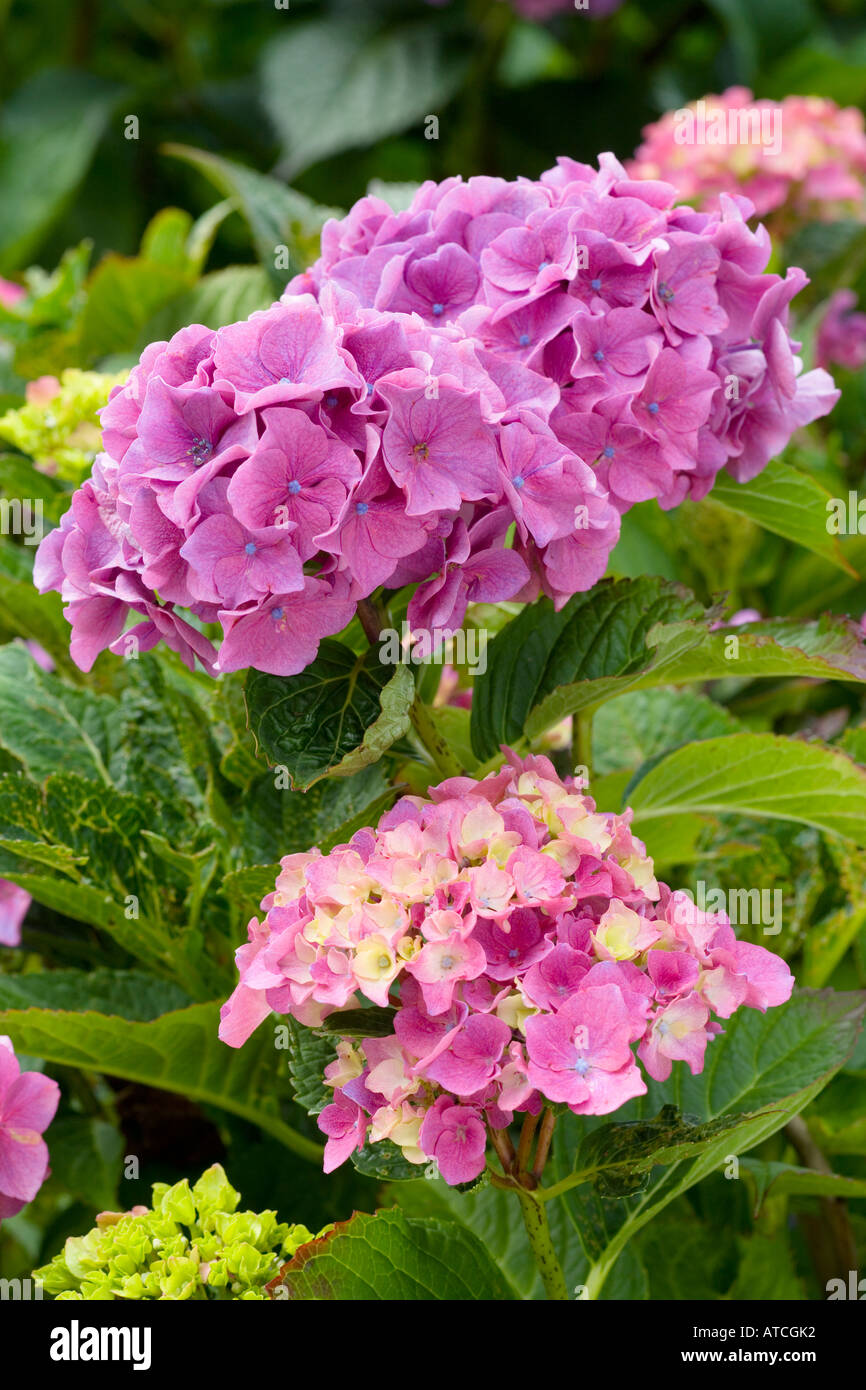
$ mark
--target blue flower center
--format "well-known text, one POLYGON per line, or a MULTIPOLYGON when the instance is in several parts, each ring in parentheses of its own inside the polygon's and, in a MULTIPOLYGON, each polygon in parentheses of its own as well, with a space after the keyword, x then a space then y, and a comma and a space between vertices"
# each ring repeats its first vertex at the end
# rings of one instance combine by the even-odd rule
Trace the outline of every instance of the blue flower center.
POLYGON ((366 394, 369 398, 373 393, 375 385, 373 382, 366 382, 366 394))
POLYGON ((296 479, 291 479, 288 485, 288 491, 290 495, 297 495, 301 489, 301 483, 296 479))
POLYGON ((603 452, 605 458, 612 459, 615 455, 615 449, 610 445, 606 445, 603 452))
POLYGON ((530 342, 530 335, 525 332, 520 335, 518 341, 520 346, 523 347, 528 346, 530 342))
POLYGON ((284 615, 284 609, 281 607, 274 607, 271 611, 271 616, 274 621, 278 621, 282 619, 284 615))
POLYGON ((356 502, 356 513, 360 516, 366 515, 368 511, 368 504, 365 502, 356 502))
POLYGON ((255 555, 257 548, 255 542, 247 542, 244 548, 246 554, 250 556, 255 555))
POLYGON ((590 1064, 586 1058, 579 1058, 575 1064, 573 1069, 580 1075, 583 1076, 589 1070, 590 1064))
POLYGON ((596 362, 601 362, 605 360, 605 355, 602 349, 597 349, 593 355, 596 362))
POLYGON ((432 307, 432 311, 433 315, 438 317, 442 315, 444 311, 444 305, 440 303, 435 303, 432 307))
POLYGON ((538 271, 540 272, 547 268, 550 264, 549 260, 543 260, 538 267, 538 271))
POLYGON ((658 413, 660 408, 658 402, 651 402, 648 406, 649 412, 654 415, 658 413))
POLYGON ((594 278, 591 282, 591 288, 596 292, 600 291, 602 283, 600 278, 594 278))
POLYGON ((203 437, 195 437, 187 453, 194 462, 195 466, 200 466, 210 456, 213 451, 213 446, 211 442, 203 437))
POLYGON ((520 490, 525 484, 525 479, 519 474, 514 477, 513 482, 514 487, 520 490))
POLYGON ((670 302, 675 298, 675 294, 665 282, 661 282, 658 287, 658 293, 661 300, 665 302, 670 302))
POLYGON ((338 404, 338 398, 334 395, 329 395, 326 399, 325 403, 331 409, 335 408, 338 404))

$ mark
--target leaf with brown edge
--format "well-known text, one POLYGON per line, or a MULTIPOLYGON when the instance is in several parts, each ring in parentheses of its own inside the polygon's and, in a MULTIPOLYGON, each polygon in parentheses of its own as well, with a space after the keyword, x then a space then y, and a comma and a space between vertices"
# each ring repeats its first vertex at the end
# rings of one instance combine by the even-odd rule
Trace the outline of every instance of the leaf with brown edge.
POLYGON ((396 1207, 373 1215, 358 1213, 300 1248, 266 1289, 272 1299, 299 1301, 488 1301, 513 1300, 514 1294, 483 1244, 468 1228, 444 1217, 410 1217, 396 1207))

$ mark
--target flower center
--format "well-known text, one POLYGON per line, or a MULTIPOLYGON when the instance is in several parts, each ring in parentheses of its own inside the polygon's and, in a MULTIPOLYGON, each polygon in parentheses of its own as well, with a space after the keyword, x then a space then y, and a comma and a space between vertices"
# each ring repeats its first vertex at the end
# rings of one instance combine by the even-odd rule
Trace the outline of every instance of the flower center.
POLYGON ((574 1065, 574 1070, 580 1075, 585 1075, 588 1070, 589 1070, 590 1064, 586 1058, 579 1058, 577 1062, 574 1065))
POLYGON ((601 362, 605 360, 605 355, 603 350, 597 349, 593 355, 596 362, 601 362))
POLYGON ((440 303, 435 303, 432 307, 432 311, 433 315, 438 317, 442 315, 444 311, 444 305, 440 303))
POLYGON ((608 445, 603 450, 604 457, 608 459, 612 459, 615 455, 615 450, 612 446, 608 445))
POLYGON ((331 409, 335 408, 338 404, 338 398, 334 395, 329 395, 326 399, 326 405, 331 409))
POLYGON ((368 511, 368 504, 365 502, 356 502, 356 513, 361 516, 365 515, 368 511))
POLYGON ((654 415, 658 413, 660 408, 658 402, 651 402, 648 406, 649 413, 654 415))
POLYGON ((523 347, 528 346, 530 342, 530 335, 525 332, 520 335, 518 341, 520 346, 523 347))
POLYGON ((596 292, 600 291, 602 282, 600 278, 594 278, 591 282, 591 288, 596 292))
POLYGON ((675 294, 665 282, 661 282, 658 287, 658 293, 661 300, 665 302, 673 301, 675 294))
POLYGON ((255 542, 247 542, 244 548, 245 552, 249 557, 255 554, 257 549, 255 542))
POLYGON ((440 964, 443 970, 449 970, 453 968, 455 963, 453 956, 447 955, 442 957, 440 964))
POLYGON ((271 609, 271 616, 274 621, 279 622, 284 616, 284 609, 278 606, 271 609))
POLYGON ((288 485, 288 491, 290 495, 297 495, 301 490, 301 483, 296 479, 291 479, 288 485))
POLYGON ((514 487, 519 490, 522 489, 525 484, 525 480, 522 475, 519 474, 514 477, 513 482, 514 487))
POLYGON ((426 461, 429 457, 430 450, 427 442, 419 442, 413 446, 412 451, 416 461, 426 461))
POLYGON ((211 442, 203 437, 197 437, 193 439, 192 445, 187 452, 194 462, 195 466, 200 466, 210 456, 213 451, 213 446, 211 442))

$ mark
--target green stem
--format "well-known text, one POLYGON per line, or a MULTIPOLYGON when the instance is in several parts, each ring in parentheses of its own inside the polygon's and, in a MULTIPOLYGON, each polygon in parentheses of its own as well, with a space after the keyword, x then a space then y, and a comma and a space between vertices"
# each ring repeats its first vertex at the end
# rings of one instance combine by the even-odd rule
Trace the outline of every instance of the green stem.
POLYGON ((410 709, 410 718, 416 734, 421 743, 430 756, 438 772, 446 779, 458 776, 465 775, 465 770, 457 757, 453 754, 446 741, 438 730, 428 707, 417 694, 410 709))
POLYGON ((555 1253, 545 1208, 528 1192, 521 1189, 518 1193, 524 1223, 534 1259, 542 1279, 548 1300, 568 1301, 569 1297, 563 1272, 555 1253))
POLYGON ((584 709, 574 716, 574 733, 575 765, 585 767, 588 783, 592 778, 593 773, 592 762, 592 728, 594 711, 590 709, 584 709))

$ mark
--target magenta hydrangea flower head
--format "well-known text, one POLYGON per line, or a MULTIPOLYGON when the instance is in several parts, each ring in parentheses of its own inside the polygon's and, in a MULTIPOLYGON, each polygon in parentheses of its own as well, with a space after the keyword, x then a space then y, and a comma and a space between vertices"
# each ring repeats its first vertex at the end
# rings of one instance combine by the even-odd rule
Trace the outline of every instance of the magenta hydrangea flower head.
POLYGON ((644 129, 642 143, 626 167, 634 179, 664 180, 676 185, 682 198, 707 211, 719 210, 722 195, 741 195, 750 200, 758 217, 769 217, 772 230, 783 235, 801 222, 863 215, 865 210, 866 134, 863 115, 856 107, 841 108, 831 99, 793 95, 779 102, 755 98, 748 88, 736 86, 664 115, 644 129))
POLYGON ((838 396, 822 368, 805 374, 786 326, 790 301, 806 282, 801 271, 768 275, 769 238, 746 225, 746 204, 725 197, 712 215, 677 206, 671 184, 633 180, 611 155, 602 155, 598 171, 564 158, 537 181, 479 178, 423 184, 406 213, 369 196, 323 230, 321 259, 291 283, 279 304, 214 332, 197 324, 150 348, 102 412, 104 450, 60 525, 41 543, 33 574, 40 589, 60 589, 72 627, 71 654, 84 670, 104 648, 125 655, 163 643, 215 673, 251 667, 281 675, 297 674, 314 659, 321 639, 339 632, 374 589, 416 585, 408 619, 440 632, 460 626, 468 604, 550 596, 558 607, 604 575, 623 511, 654 496, 665 508, 706 494, 723 466, 742 482, 756 475, 800 426, 828 412, 838 396))
POLYGON ((788 1000, 794 980, 785 962, 762 947, 738 941, 725 915, 701 912, 689 897, 658 883, 643 845, 631 832, 631 814, 601 813, 571 779, 561 780, 547 758, 509 756, 505 767, 481 780, 458 776, 431 788, 429 797, 405 796, 378 823, 324 856, 317 850, 285 857, 279 878, 237 955, 240 983, 222 1011, 220 1035, 230 1046, 240 1046, 271 1010, 312 1026, 339 1012, 372 1005, 393 1008, 393 1032, 365 1039, 342 1038, 324 1076, 335 1097, 320 1114, 328 1171, 365 1146, 390 1139, 411 1163, 434 1162, 448 1184, 474 1180, 485 1167, 488 1131, 504 1128, 518 1111, 536 1114, 545 1102, 565 1104, 577 1114, 609 1114, 646 1091, 644 1073, 662 1082, 680 1062, 701 1072, 707 1045, 739 1006, 765 1009, 788 1000))
POLYGON ((34 1072, 22 1073, 10 1039, 0 1035, 0 1220, 14 1215, 36 1196, 48 1173, 48 1150, 42 1136, 54 1117, 60 1097, 59 1086, 54 1080, 34 1072))

